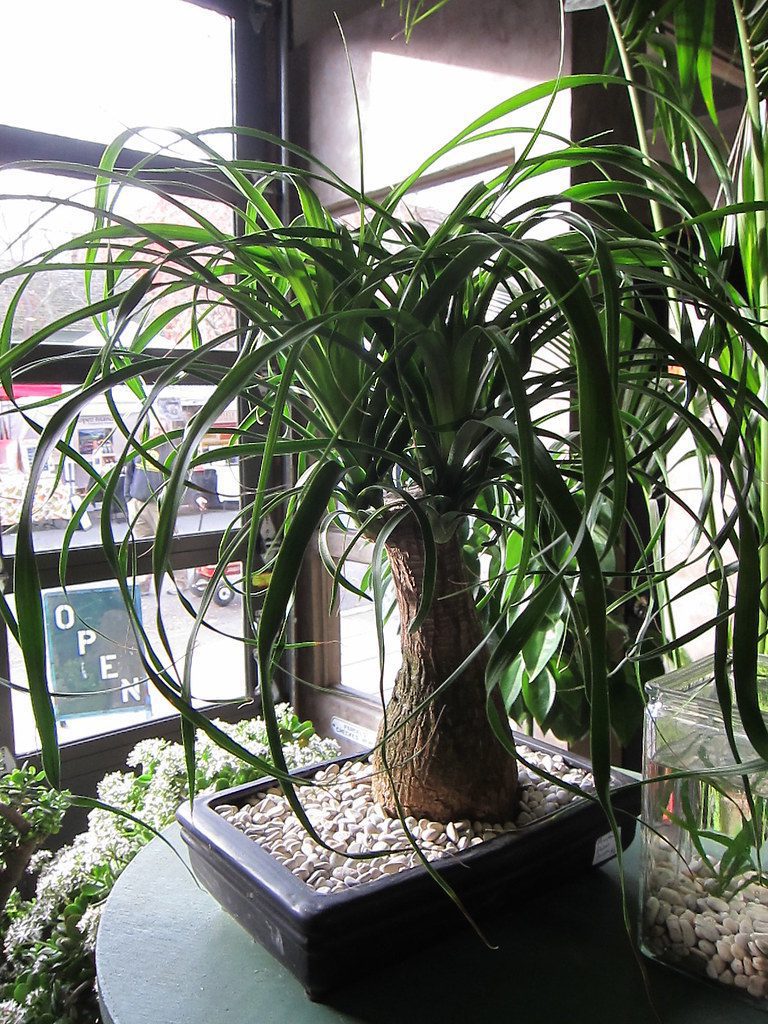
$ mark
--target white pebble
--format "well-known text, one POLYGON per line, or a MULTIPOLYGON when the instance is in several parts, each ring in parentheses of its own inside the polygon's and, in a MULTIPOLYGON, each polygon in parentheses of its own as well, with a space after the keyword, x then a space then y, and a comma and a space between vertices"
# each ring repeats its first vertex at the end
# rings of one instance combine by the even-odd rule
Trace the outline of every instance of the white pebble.
MULTIPOLYGON (((384 807, 371 801, 371 767, 362 761, 340 765, 330 765, 316 774, 317 787, 303 787, 300 794, 308 820, 330 851, 309 837, 277 785, 249 799, 247 805, 220 804, 216 809, 223 819, 234 825, 317 892, 325 896, 421 864, 417 854, 408 849, 408 840, 400 820, 388 816, 384 807), (375 852, 388 855, 369 861, 350 860, 350 855, 375 852)), ((497 822, 460 820, 444 823, 406 816, 405 825, 419 843, 423 856, 431 860, 458 853, 530 824, 573 799, 567 791, 530 772, 520 770, 520 808, 514 821, 497 822)), ((586 789, 593 789, 593 778, 565 762, 563 758, 521 748, 521 752, 531 763, 586 789)), ((670 907, 658 898, 657 920, 662 923, 670 907)))
POLYGON ((699 937, 707 940, 713 943, 717 942, 720 936, 716 923, 710 918, 700 915, 696 917, 695 926, 696 933, 699 937))
POLYGON ((732 948, 733 944, 726 939, 719 939, 716 944, 717 955, 726 961, 730 961, 732 958, 732 948))
POLYGON ((755 976, 750 979, 747 988, 749 994, 754 997, 759 998, 764 996, 766 991, 766 982, 762 977, 755 976))
POLYGON ((680 920, 680 928, 683 942, 687 947, 691 948, 695 946, 697 937, 693 927, 690 922, 682 918, 680 920))

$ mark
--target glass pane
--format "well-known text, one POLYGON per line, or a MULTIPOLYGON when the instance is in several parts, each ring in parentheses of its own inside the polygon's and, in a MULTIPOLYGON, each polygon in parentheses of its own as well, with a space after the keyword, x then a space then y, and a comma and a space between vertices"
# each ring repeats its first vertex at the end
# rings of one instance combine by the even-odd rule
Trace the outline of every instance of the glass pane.
MULTIPOLYGON (((45 626, 49 652, 49 667, 60 740, 64 742, 95 736, 176 713, 149 681, 140 657, 141 641, 136 638, 116 582, 101 583, 44 591, 45 626)), ((210 628, 200 630, 192 657, 192 692, 197 708, 242 699, 246 696, 244 649, 242 638, 242 604, 237 591, 240 565, 234 562, 228 574, 233 586, 222 584, 205 617, 210 628)), ((181 602, 180 593, 196 608, 210 575, 210 566, 175 572, 174 580, 166 579, 161 597, 162 619, 169 638, 171 653, 162 662, 175 678, 181 677, 192 618, 181 602)), ((39 747, 30 704, 21 652, 9 634, 13 719, 16 754, 25 754, 39 747)), ((157 600, 149 579, 137 578, 134 600, 153 650, 162 652, 156 628, 157 600)))
MULTIPOLYGON (((8 169, 0 171, 0 274, 91 230, 94 216, 87 210, 94 202, 94 190, 91 182, 43 173, 8 169), (67 202, 50 203, 44 197, 67 202)), ((83 250, 65 249, 57 259, 58 268, 36 273, 25 285, 12 324, 12 340, 18 343, 49 324, 87 304, 85 273, 75 265, 84 259, 83 250)), ((233 231, 233 211, 226 203, 197 196, 183 196, 175 203, 139 186, 126 186, 113 193, 112 201, 116 214, 134 223, 161 223, 188 226, 196 224, 196 216, 204 219, 226 234, 233 231)), ((151 319, 159 318, 166 310, 194 303, 197 328, 204 343, 221 337, 220 349, 236 349, 236 317, 233 307, 217 304, 215 296, 184 289, 153 297, 151 319)), ((192 313, 182 310, 151 339, 151 346, 159 348, 190 347, 192 313)), ((91 319, 82 320, 53 335, 48 341, 95 347, 103 344, 103 339, 91 319)), ((18 276, 0 284, 0 316, 4 316, 22 279, 18 276)), ((145 325, 139 315, 122 331, 120 345, 130 348, 145 325)), ((102 297, 105 275, 95 269, 90 283, 91 302, 102 297)), ((116 292, 126 291, 133 281, 126 273, 116 284, 116 292)), ((158 286, 171 280, 161 270, 154 279, 158 286)), ((207 260, 206 251, 201 248, 197 256, 202 263, 207 260)), ((130 238, 121 243, 130 249, 130 238)))
MULTIPOLYGON (((177 127, 193 132, 233 124, 232 26, 230 18, 179 0, 133 0, 129 4, 98 0, 27 0, 25 4, 3 3, 0 7, 0 36, 5 42, 0 71, 0 123, 96 142, 109 142, 126 129, 148 126, 177 127)), ((172 140, 171 133, 149 132, 130 140, 132 149, 151 150, 172 140)), ((194 146, 180 142, 171 149, 174 154, 195 157, 194 146)))
MULTIPOLYGON (((374 607, 372 602, 359 598, 348 590, 341 589, 340 597, 341 684, 347 688, 376 698, 379 698, 379 659, 374 607)), ((385 658, 384 679, 385 698, 389 699, 401 661, 399 637, 399 614, 395 606, 384 627, 385 658)), ((348 560, 345 564, 344 573, 349 582, 359 587, 370 565, 348 560)))
MULTIPOLYGON (((103 506, 103 491, 87 497, 94 486, 94 476, 75 458, 51 454, 37 481, 32 512, 36 551, 60 550, 67 526, 88 500, 70 545, 76 547, 100 545, 101 517, 108 514, 116 541, 122 540, 131 526, 135 540, 154 536, 164 485, 165 473, 140 455, 120 461, 126 450, 126 434, 134 431, 143 403, 127 386, 113 387, 108 395, 121 420, 115 420, 106 395, 91 400, 77 417, 70 445, 102 479, 121 465, 113 505, 108 509, 103 506)), ((12 402, 0 388, 0 528, 3 534, 3 553, 10 556, 15 548, 15 535, 41 430, 60 406, 52 398, 65 399, 69 388, 58 384, 19 385, 12 402)), ((227 457, 227 444, 237 420, 236 405, 225 410, 203 439, 195 456, 202 461, 191 467, 176 521, 175 535, 219 532, 232 522, 240 508, 239 460, 227 457), (206 463, 206 453, 217 452, 215 460, 206 463)), ((166 465, 185 426, 207 399, 212 389, 206 385, 167 387, 153 403, 147 430, 159 443, 152 451, 159 465, 166 465)))
MULTIPOLYGON (((706 582, 707 572, 713 568, 711 541, 734 508, 733 494, 729 483, 724 480, 715 460, 708 460, 707 472, 710 476, 705 488, 702 463, 691 433, 687 431, 666 454, 666 470, 664 480, 659 480, 659 501, 655 503, 655 514, 664 516, 664 570, 671 574, 665 588, 669 606, 662 605, 657 613, 661 627, 670 636, 682 637, 716 618, 718 603, 718 589, 715 581, 706 582), (710 509, 705 515, 702 504, 709 490, 710 509), (703 530, 700 520, 703 514, 706 520, 703 530)), ((716 632, 711 628, 681 646, 686 658, 695 661, 713 653, 716 632)), ((727 426, 711 407, 697 411, 704 424, 721 437, 727 426)), ((688 305, 684 309, 689 318, 697 341, 704 324, 692 306, 688 305)), ((719 553, 725 565, 738 563, 738 556, 729 541, 719 553)), ((734 573, 729 580, 730 601, 735 601, 736 578, 734 573)), ((669 367, 670 375, 682 375, 683 371, 674 365, 669 367)), ((719 367, 716 360, 710 362, 709 370, 718 373, 719 367)), ((652 520, 651 530, 657 525, 652 520)))

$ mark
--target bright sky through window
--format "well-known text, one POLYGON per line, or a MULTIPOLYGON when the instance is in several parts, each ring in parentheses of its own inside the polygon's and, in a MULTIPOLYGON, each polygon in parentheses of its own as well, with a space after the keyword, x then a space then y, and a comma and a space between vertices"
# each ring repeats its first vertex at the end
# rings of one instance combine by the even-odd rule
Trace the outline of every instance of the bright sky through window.
MULTIPOLYGON (((192 131, 231 125, 233 121, 232 86, 232 30, 229 18, 180 0, 132 0, 124 3, 113 0, 27 0, 21 5, 4 0, 0 5, 0 123, 89 141, 108 142, 125 129, 144 126, 177 127, 192 131)), ((168 135, 156 131, 131 143, 133 149, 151 150, 168 141, 168 135)), ((193 147, 183 143, 173 148, 174 155, 194 157, 193 147)), ((231 143, 223 137, 216 146, 231 156, 231 143)))

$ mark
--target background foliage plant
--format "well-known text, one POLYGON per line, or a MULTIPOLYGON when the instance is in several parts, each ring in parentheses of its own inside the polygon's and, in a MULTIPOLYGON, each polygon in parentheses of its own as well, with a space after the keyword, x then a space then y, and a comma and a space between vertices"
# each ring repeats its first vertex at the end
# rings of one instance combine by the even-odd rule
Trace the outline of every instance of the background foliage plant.
POLYGON ((32 857, 48 838, 59 831, 63 817, 69 805, 69 794, 65 791, 58 791, 50 787, 43 772, 30 765, 15 768, 0 778, 0 915, 4 910, 7 900, 22 878, 32 857))
MULTIPOLYGON (((38 853, 31 864, 37 874, 34 895, 26 901, 17 890, 10 900, 4 918, 2 963, 0 967, 0 1021, 4 1024, 96 1024, 100 1020, 95 993, 94 945, 101 909, 115 882, 142 846, 173 822, 176 809, 189 796, 183 746, 164 740, 146 740, 136 746, 127 759, 133 771, 109 773, 98 786, 98 795, 104 806, 89 812, 87 829, 56 854, 38 853), (147 828, 115 811, 127 813, 144 822, 147 828)), ((275 708, 288 764, 294 770, 338 756, 338 744, 317 737, 310 723, 300 721, 288 705, 275 708)), ((255 780, 263 775, 203 737, 199 737, 196 784, 199 791, 217 790, 255 780)), ((269 750, 263 719, 256 718, 233 725, 218 723, 228 735, 254 753, 268 760, 269 750)), ((64 797, 54 792, 54 798, 63 803, 64 797)))
MULTIPOLYGON (((554 601, 538 626, 505 674, 501 687, 505 708, 521 730, 532 733, 535 726, 569 743, 582 742, 589 734, 590 714, 586 670, 568 602, 562 597, 554 601)), ((481 582, 509 578, 519 564, 523 536, 511 535, 504 544, 485 520, 475 519, 468 528, 463 550, 474 577, 481 581, 476 595, 484 621, 499 640, 514 620, 515 612, 504 614, 504 589, 481 582)), ((621 745, 628 745, 638 733, 642 720, 643 703, 635 671, 624 659, 629 641, 622 602, 609 617, 606 640, 611 669, 609 688, 611 730, 621 745)), ((618 577, 618 563, 606 552, 605 570, 618 577)), ((573 600, 583 616, 583 599, 577 591, 573 600)), ((643 662, 640 668, 642 678, 652 669, 643 662)))
MULTIPOLYGON (((717 559, 726 571, 699 574, 689 588, 717 607, 717 624, 713 632, 713 663, 700 669, 704 681, 713 672, 725 740, 737 764, 741 759, 738 740, 743 727, 751 751, 767 759, 768 742, 759 656, 767 651, 768 637, 768 420, 764 410, 768 381, 762 347, 768 335, 768 199, 767 185, 768 141, 766 54, 768 27, 764 3, 747 0, 704 0, 700 3, 604 0, 611 31, 606 67, 626 75, 639 138, 652 138, 678 172, 694 180, 713 180, 697 218, 709 236, 701 257, 717 267, 729 283, 729 300, 756 332, 749 339, 736 330, 710 365, 738 385, 733 400, 734 416, 722 439, 740 434, 752 456, 749 470, 735 459, 733 481, 721 491, 719 511, 710 510, 707 528, 711 564, 717 559), (729 513, 741 516, 741 526, 732 550, 717 543, 719 524, 729 513), (716 60, 729 64, 730 108, 721 106, 721 86, 715 70, 716 60)), ((725 881, 750 862, 762 883, 760 861, 764 835, 764 799, 752 790, 762 782, 760 774, 748 773, 741 781, 745 798, 732 802, 740 817, 723 813, 730 805, 718 796, 717 775, 709 793, 715 819, 695 813, 681 813, 679 823, 705 858, 707 843, 725 881)), ((698 459, 702 493, 712 485, 705 456, 692 445, 698 459)), ((676 639, 673 628, 667 635, 670 642, 676 639)))

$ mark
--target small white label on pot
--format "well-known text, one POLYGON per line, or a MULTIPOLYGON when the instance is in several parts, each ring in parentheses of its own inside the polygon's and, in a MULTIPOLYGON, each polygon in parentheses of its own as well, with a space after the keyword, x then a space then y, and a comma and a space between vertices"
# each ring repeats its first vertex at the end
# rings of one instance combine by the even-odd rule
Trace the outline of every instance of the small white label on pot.
POLYGON ((376 734, 374 731, 342 718, 334 716, 331 722, 331 729, 335 735, 349 740, 367 749, 373 746, 376 740, 376 734))
POLYGON ((613 833, 607 833, 596 840, 593 862, 593 866, 600 864, 610 859, 616 855, 616 843, 613 833))

